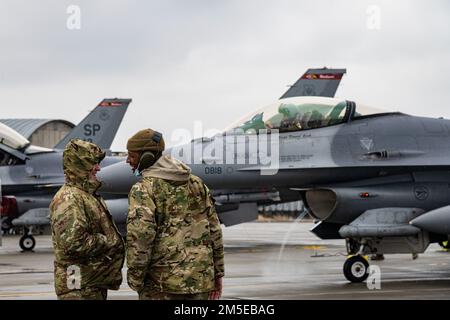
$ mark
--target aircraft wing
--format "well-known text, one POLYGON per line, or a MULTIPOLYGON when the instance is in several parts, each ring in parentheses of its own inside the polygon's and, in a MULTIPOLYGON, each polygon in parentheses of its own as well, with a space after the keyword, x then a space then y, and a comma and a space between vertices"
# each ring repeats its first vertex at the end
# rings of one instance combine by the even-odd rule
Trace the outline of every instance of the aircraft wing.
POLYGON ((334 97, 340 82, 343 76, 346 72, 346 69, 334 69, 322 68, 320 69, 309 69, 298 79, 296 83, 289 88, 279 99, 301 96, 311 96, 334 97))

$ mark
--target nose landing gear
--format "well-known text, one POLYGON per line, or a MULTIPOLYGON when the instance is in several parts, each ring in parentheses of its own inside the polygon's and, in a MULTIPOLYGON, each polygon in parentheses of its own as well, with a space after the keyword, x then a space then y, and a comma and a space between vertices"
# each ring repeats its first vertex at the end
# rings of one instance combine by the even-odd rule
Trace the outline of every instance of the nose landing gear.
POLYGON ((343 266, 343 273, 347 280, 354 283, 359 283, 364 281, 368 278, 369 274, 369 265, 368 258, 364 255, 367 244, 365 240, 357 241, 356 239, 348 238, 346 242, 347 251, 349 255, 343 266))

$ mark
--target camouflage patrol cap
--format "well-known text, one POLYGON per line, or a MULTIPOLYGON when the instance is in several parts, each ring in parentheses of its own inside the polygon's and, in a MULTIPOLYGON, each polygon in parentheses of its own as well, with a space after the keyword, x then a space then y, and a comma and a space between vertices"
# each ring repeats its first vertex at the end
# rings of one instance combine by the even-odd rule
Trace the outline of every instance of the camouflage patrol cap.
POLYGON ((154 151, 159 152, 164 151, 165 147, 165 143, 161 133, 148 128, 149 129, 144 129, 139 131, 130 138, 127 143, 127 150, 133 152, 154 151))
POLYGON ((81 140, 82 139, 72 139, 66 146, 63 153, 63 164, 64 172, 79 173, 76 175, 80 175, 80 173, 89 173, 93 169, 95 165, 100 163, 105 157, 105 152, 99 147, 93 143, 81 140))

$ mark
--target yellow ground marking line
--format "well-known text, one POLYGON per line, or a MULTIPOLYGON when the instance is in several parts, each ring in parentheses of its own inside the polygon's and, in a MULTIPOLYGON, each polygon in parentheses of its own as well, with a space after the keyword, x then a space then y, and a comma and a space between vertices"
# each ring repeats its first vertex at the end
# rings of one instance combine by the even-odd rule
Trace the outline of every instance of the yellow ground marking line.
POLYGON ((303 246, 303 249, 308 250, 322 250, 328 248, 325 246, 315 245, 312 245, 308 246, 303 246))

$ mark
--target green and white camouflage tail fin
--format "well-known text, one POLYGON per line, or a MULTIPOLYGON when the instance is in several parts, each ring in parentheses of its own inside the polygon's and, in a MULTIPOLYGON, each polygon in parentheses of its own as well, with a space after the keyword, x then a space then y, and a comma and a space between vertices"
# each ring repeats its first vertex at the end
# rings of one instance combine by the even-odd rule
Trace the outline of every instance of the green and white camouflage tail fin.
POLYGON ((116 99, 105 99, 101 101, 93 111, 92 111, 75 127, 55 146, 55 149, 64 149, 67 143, 72 139, 77 138, 92 142, 94 143, 103 149, 110 149, 111 145, 129 105, 132 100, 130 99, 116 99))

